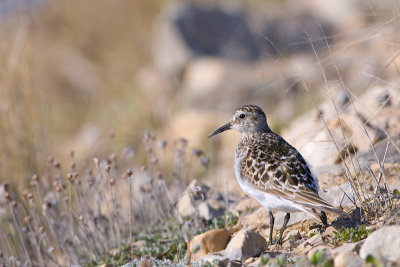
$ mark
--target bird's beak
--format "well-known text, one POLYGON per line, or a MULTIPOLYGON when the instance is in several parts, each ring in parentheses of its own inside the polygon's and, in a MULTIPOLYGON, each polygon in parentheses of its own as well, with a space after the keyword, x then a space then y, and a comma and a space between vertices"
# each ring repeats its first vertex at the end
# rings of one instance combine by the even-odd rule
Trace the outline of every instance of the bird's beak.
POLYGON ((231 129, 231 124, 229 121, 228 123, 220 127, 212 133, 211 134, 206 137, 209 138, 215 135, 225 131, 231 129))

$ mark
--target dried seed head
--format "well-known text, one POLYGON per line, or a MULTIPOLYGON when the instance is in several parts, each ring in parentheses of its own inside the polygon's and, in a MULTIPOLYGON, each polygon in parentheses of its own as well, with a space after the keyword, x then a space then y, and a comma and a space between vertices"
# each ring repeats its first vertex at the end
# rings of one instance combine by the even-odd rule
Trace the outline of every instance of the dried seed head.
POLYGON ((68 173, 66 177, 68 181, 70 181, 71 182, 73 178, 73 175, 70 173, 68 173))
POLYGON ((154 157, 153 156, 150 160, 151 163, 153 164, 157 164, 158 162, 158 158, 154 157))
POLYGON ((110 185, 113 186, 115 185, 115 179, 111 178, 110 181, 110 185))
POLYGON ((10 200, 11 198, 10 193, 6 191, 5 193, 4 191, 4 197, 6 200, 10 200))
POLYGON ((16 208, 17 206, 17 202, 14 200, 13 199, 10 203, 12 208, 16 208))
POLYGON ((29 192, 27 189, 24 189, 21 193, 22 197, 25 198, 26 198, 29 192))
POLYGON ((77 218, 81 221, 83 221, 83 216, 81 215, 77 218))
POLYGON ((32 193, 28 193, 27 195, 27 199, 32 200, 33 198, 33 197, 32 193))
POLYGON ((51 156, 50 155, 47 159, 48 164, 53 164, 54 160, 55 159, 51 156))
POLYGON ((209 158, 205 156, 204 155, 201 159, 201 163, 204 167, 208 167, 209 162, 209 158))
POLYGON ((111 168, 110 165, 108 165, 104 167, 104 170, 108 173, 109 173, 111 168))
POLYGON ((133 170, 129 169, 126 171, 126 176, 131 177, 133 174, 133 170))
POLYGON ((42 226, 41 226, 38 228, 38 232, 42 234, 43 233, 45 232, 45 228, 42 226))
POLYGON ((159 147, 164 149, 167 145, 167 142, 164 140, 160 140, 159 139, 158 144, 159 147))
POLYGON ((35 174, 34 174, 31 179, 33 180, 31 181, 38 181, 38 176, 35 174))
POLYGON ((31 188, 32 187, 36 186, 37 182, 38 181, 31 181, 30 184, 31 188))
POLYGON ((32 220, 31 216, 25 216, 24 219, 25 224, 30 224, 31 220, 32 220))
POLYGON ((203 155, 204 153, 202 150, 195 148, 192 150, 194 156, 199 157, 203 155))
POLYGON ((96 168, 100 167, 99 166, 99 160, 96 158, 94 158, 93 161, 96 168))
POLYGON ((161 179, 159 180, 163 179, 163 176, 159 171, 156 175, 157 179, 161 179))
POLYGON ((9 190, 9 185, 7 184, 3 184, 0 186, 2 191, 4 192, 8 192, 9 190))
POLYGON ((53 166, 58 169, 60 169, 61 166, 59 162, 58 161, 54 161, 54 162, 53 166))

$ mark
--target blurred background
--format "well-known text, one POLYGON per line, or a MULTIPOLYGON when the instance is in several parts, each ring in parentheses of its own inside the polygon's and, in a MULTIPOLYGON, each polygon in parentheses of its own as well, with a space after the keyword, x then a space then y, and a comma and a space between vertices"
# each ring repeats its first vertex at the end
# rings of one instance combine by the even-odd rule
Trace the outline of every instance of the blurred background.
POLYGON ((220 164, 227 164, 226 170, 232 174, 233 153, 239 134, 230 133, 211 141, 205 138, 212 130, 226 122, 237 107, 246 104, 259 104, 267 114, 270 125, 279 134, 292 120, 332 95, 339 98, 346 87, 356 96, 372 85, 390 83, 399 73, 399 24, 400 4, 394 0, 273 0, 219 1, 105 0, 89 1, 1 0, 0 5, 0 182, 17 183, 33 173, 40 173, 50 155, 63 162, 73 149, 77 158, 82 160, 118 152, 127 147, 139 149, 145 131, 151 131, 168 143, 184 137, 192 147, 199 148, 212 158, 214 167, 220 164), (214 156, 218 150, 226 154, 217 160, 214 156))

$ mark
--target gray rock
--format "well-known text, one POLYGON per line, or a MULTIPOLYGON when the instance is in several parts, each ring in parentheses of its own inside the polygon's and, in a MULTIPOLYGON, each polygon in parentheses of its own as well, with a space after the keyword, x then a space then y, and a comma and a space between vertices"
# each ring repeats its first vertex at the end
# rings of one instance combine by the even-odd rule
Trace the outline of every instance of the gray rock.
POLYGON ((242 260, 244 261, 249 258, 260 255, 267 247, 267 243, 264 237, 252 231, 248 230, 241 230, 232 238, 224 252, 221 253, 227 257, 231 260, 242 260))
POLYGON ((286 239, 290 239, 289 238, 294 241, 300 240, 302 237, 299 231, 295 229, 290 231, 285 234, 286 235, 286 239))
POLYGON ((178 202, 178 213, 182 216, 189 216, 197 212, 199 216, 207 220, 210 220, 216 217, 223 215, 225 202, 223 197, 220 193, 216 191, 210 190, 210 187, 194 179, 189 185, 181 197, 178 202))
POLYGON ((288 249, 286 250, 291 249, 295 247, 295 242, 292 240, 287 240, 282 244, 282 248, 286 249, 288 249))
MULTIPOLYGON (((374 148, 379 159, 381 160, 383 159, 386 151, 386 152, 385 163, 396 163, 400 161, 400 153, 397 149, 391 142, 388 138, 386 139, 381 141, 374 145, 374 148), (389 142, 388 148, 387 146, 388 142, 389 142), (386 146, 387 147, 387 152, 386 150, 386 146)), ((366 170, 366 166, 368 166, 372 163, 376 163, 377 162, 376 158, 375 153, 371 148, 369 151, 362 153, 359 157, 359 159, 361 163, 361 167, 365 170, 366 170)), ((395 135, 397 136, 392 137, 392 139, 398 148, 399 146, 400 148, 400 135, 395 135)))
POLYGON ((370 254, 376 257, 382 256, 383 259, 395 262, 400 260, 400 225, 394 225, 392 226, 386 226, 374 232, 367 238, 360 251, 360 256, 365 259, 370 254))
POLYGON ((216 209, 212 207, 209 203, 205 202, 201 202, 198 206, 198 208, 199 216, 205 219, 206 220, 212 220, 212 219, 223 215, 224 214, 224 210, 222 209, 216 209))
POLYGON ((325 245, 325 242, 321 234, 316 234, 299 245, 296 250, 298 251, 296 252, 303 253, 307 252, 310 250, 314 247, 325 245))

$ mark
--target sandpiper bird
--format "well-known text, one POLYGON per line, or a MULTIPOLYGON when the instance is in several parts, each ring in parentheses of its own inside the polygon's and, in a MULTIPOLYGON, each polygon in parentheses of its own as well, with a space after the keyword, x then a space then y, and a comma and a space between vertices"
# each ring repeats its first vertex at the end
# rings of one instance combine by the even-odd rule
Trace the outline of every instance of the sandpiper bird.
POLYGON ((208 136, 208 138, 227 130, 232 129, 241 132, 241 140, 236 150, 235 157, 235 174, 240 185, 246 194, 258 200, 265 209, 269 211, 270 223, 270 233, 269 240, 271 245, 274 222, 274 217, 271 211, 278 210, 286 212, 283 225, 278 238, 278 244, 281 242, 283 233, 290 218, 290 213, 297 212, 306 212, 320 219, 324 225, 327 225, 327 218, 325 212, 330 212, 342 215, 347 215, 347 214, 331 205, 318 196, 318 182, 313 176, 308 165, 300 153, 280 136, 272 131, 268 126, 265 114, 260 107, 253 105, 247 105, 239 108, 235 111, 232 120, 216 130, 208 136))

